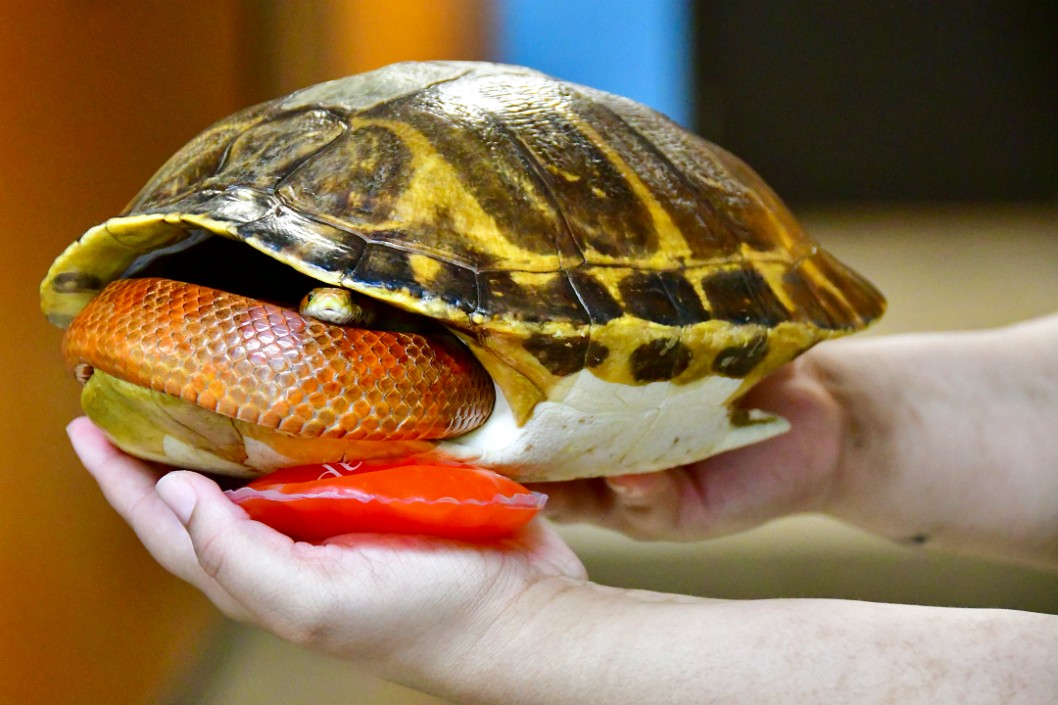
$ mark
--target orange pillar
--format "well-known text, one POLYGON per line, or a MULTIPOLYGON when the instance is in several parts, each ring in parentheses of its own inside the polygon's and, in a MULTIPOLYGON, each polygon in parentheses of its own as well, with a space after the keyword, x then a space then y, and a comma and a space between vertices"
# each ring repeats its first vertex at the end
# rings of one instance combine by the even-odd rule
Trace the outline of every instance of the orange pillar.
POLYGON ((239 24, 237 1, 189 0, 178 3, 143 3, 133 0, 92 3, 69 0, 44 3, 0 2, 0 265, 0 463, 0 701, 22 705, 68 703, 114 705, 151 702, 170 675, 191 664, 217 614, 198 593, 160 569, 103 499, 68 447, 63 428, 79 411, 77 385, 64 370, 59 353, 61 332, 46 323, 39 312, 37 287, 51 260, 88 226, 118 212, 169 154, 206 124, 234 110, 239 102, 236 70, 239 24))
POLYGON ((355 0, 344 2, 334 2, 334 39, 331 43, 330 60, 335 68, 355 72, 371 69, 397 61, 443 59, 485 60, 490 56, 493 17, 492 4, 486 0, 391 0, 387 2, 372 0, 355 0))
POLYGON ((460 60, 485 60, 490 59, 494 17, 491 0, 319 0, 309 3, 286 0, 253 3, 254 12, 246 17, 248 24, 256 28, 258 40, 247 47, 245 74, 257 99, 281 95, 302 86, 372 69, 398 61, 439 59, 460 60))

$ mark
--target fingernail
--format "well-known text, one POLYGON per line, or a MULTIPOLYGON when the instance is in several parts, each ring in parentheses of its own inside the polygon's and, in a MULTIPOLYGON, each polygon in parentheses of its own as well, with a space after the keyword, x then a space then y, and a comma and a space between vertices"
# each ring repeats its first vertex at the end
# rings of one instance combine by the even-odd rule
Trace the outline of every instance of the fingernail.
POLYGON ((160 498, 174 513, 181 522, 186 526, 189 522, 197 501, 194 491, 186 479, 173 472, 162 477, 156 485, 156 490, 160 498))
POLYGON ((641 498, 647 494, 646 489, 642 481, 637 476, 614 476, 606 478, 606 482, 609 488, 615 493, 626 499, 637 499, 641 498))
POLYGON ((77 426, 81 424, 84 417, 77 417, 68 422, 65 429, 68 436, 72 438, 73 433, 77 426))

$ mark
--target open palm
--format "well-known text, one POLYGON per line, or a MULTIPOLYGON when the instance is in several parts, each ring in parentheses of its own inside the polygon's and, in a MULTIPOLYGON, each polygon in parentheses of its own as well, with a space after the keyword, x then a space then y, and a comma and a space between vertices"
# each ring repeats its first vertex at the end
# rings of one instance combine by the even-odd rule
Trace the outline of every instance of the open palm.
POLYGON ((584 568, 569 548, 543 522, 535 522, 507 540, 488 543, 469 543, 415 536, 361 534, 340 536, 319 545, 297 542, 251 519, 208 478, 193 472, 166 473, 119 451, 86 419, 77 419, 68 429, 80 458, 99 483, 109 502, 127 521, 156 560, 168 570, 197 587, 230 617, 266 628, 284 638, 365 662, 392 662, 414 657, 420 650, 435 650, 438 643, 458 644, 452 635, 471 640, 475 625, 486 625, 496 616, 488 613, 515 599, 533 584, 551 578, 585 578, 584 568))

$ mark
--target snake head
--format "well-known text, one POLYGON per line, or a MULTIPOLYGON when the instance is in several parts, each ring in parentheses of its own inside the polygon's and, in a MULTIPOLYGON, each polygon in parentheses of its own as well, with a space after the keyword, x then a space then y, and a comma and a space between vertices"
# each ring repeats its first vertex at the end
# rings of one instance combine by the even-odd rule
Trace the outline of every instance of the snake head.
POLYGON ((377 318, 377 308, 371 305, 369 300, 356 296, 349 290, 337 287, 318 287, 309 291, 300 302, 299 312, 302 316, 315 319, 323 322, 341 326, 371 327, 377 318))

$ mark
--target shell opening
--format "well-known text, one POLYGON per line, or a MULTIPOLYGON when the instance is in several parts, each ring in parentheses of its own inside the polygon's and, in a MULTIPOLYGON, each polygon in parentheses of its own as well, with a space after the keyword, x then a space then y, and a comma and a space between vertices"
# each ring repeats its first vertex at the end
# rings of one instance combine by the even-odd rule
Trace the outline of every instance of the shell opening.
POLYGON ((136 277, 160 277, 204 286, 285 306, 296 309, 303 296, 313 288, 320 286, 320 282, 265 254, 236 240, 216 235, 199 237, 197 231, 195 237, 196 243, 192 246, 153 254, 149 260, 141 258, 136 269, 128 273, 136 277))
MULTIPOLYGON (((155 256, 141 258, 129 273, 137 277, 158 277, 204 286, 298 310, 309 292, 323 287, 334 290, 335 286, 310 277, 289 265, 237 240, 218 235, 198 234, 206 231, 196 231, 195 244, 189 247, 173 248, 155 256)), ((443 327, 430 319, 403 311, 386 303, 363 296, 353 297, 364 314, 349 322, 334 321, 326 316, 308 315, 328 322, 366 328, 426 333, 440 333, 443 327)))

